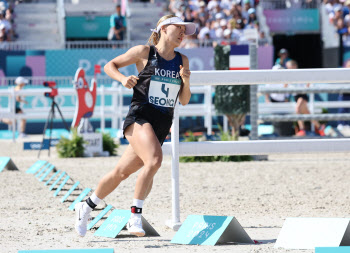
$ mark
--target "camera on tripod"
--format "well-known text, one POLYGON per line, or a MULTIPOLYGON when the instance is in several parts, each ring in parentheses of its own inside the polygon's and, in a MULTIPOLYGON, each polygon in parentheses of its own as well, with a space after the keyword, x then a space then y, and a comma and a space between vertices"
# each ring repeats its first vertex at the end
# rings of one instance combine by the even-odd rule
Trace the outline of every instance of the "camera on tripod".
POLYGON ((45 92, 44 95, 46 97, 50 97, 52 98, 58 95, 58 89, 56 87, 56 82, 52 81, 46 81, 42 84, 46 87, 47 87, 51 88, 51 92, 45 92))

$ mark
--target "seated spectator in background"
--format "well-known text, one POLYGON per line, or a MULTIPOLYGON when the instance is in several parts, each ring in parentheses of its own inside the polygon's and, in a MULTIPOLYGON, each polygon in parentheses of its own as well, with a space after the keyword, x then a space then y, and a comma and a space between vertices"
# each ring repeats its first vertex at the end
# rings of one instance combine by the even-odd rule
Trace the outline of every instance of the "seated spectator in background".
POLYGON ((191 10, 188 6, 185 11, 184 16, 182 17, 185 23, 186 22, 193 22, 194 20, 194 16, 193 18, 191 10))
POLYGON ((261 46, 266 46, 270 44, 268 44, 268 40, 265 36, 265 33, 262 31, 259 32, 258 45, 261 46))
POLYGON ((237 19, 236 22, 235 28, 233 29, 231 37, 233 41, 237 44, 241 39, 243 35, 243 30, 244 24, 242 20, 241 19, 237 19))
POLYGON ((126 22, 125 17, 121 15, 121 7, 122 6, 118 5, 116 7, 116 13, 112 14, 110 18, 110 27, 109 40, 124 40, 124 32, 126 29, 126 22))
POLYGON ((223 40, 221 41, 221 45, 231 45, 232 41, 231 43, 231 30, 229 29, 225 29, 223 33, 223 40))
MULTIPOLYGON (((251 26, 254 26, 254 25, 257 21, 256 13, 254 8, 250 8, 248 11, 248 17, 247 24, 251 26)), ((250 27, 252 28, 254 27, 250 27)))
POLYGON ((0 15, 0 27, 3 29, 5 29, 4 34, 4 40, 6 41, 10 41, 13 39, 11 38, 12 32, 12 26, 10 22, 6 19, 5 18, 3 14, 1 12, 0 15))
MULTIPOLYGON (((17 77, 15 81, 16 86, 15 87, 15 91, 20 91, 28 82, 28 80, 20 76, 21 77, 17 77)), ((16 100, 15 111, 16 114, 22 114, 23 112, 20 106, 20 103, 24 103, 27 104, 29 103, 20 96, 16 96, 16 100)), ((20 133, 19 137, 26 137, 25 131, 26 127, 26 121, 25 119, 21 119, 20 129, 20 133)), ((10 119, 2 119, 1 121, 6 124, 11 125, 12 125, 12 120, 10 119)))
POLYGON ((223 35, 225 29, 227 29, 227 23, 226 19, 221 19, 219 25, 219 26, 216 30, 216 38, 221 39, 224 37, 224 33, 223 35))
POLYGON ((210 33, 210 27, 211 25, 209 21, 208 20, 205 24, 205 26, 201 28, 199 32, 197 37, 199 41, 200 40, 204 40, 205 39, 205 35, 210 33))
POLYGON ((204 26, 206 23, 209 17, 208 11, 206 9, 206 3, 204 1, 200 1, 199 4, 198 17, 201 23, 201 26, 204 26))
POLYGON ((336 6, 333 11, 330 15, 330 19, 331 23, 333 23, 334 26, 336 26, 338 22, 338 20, 342 20, 343 19, 343 15, 342 8, 341 6, 336 6))
POLYGON ((6 34, 5 25, 1 23, 0 24, 0 42, 2 42, 6 41, 6 34))
POLYGON ((249 14, 248 15, 248 10, 252 8, 250 1, 251 0, 243 0, 244 4, 243 10, 241 12, 242 17, 247 20, 248 20, 249 14))
POLYGON ((0 0, 0 13, 4 13, 9 7, 9 5, 7 1, 5 0, 0 0))
MULTIPOLYGON (((271 93, 269 94, 265 94, 265 99, 267 103, 274 102, 272 103, 285 102, 289 102, 289 100, 290 94, 284 93, 286 94, 280 93, 271 93)), ((280 88, 286 88, 287 86, 287 84, 282 84, 280 85, 266 85, 267 87, 280 88)), ((279 65, 274 65, 272 69, 275 70, 284 69, 283 67, 279 65)))
POLYGON ((208 3, 207 7, 209 11, 210 12, 214 10, 217 6, 220 6, 220 4, 218 0, 212 0, 208 3))
POLYGON ((281 49, 280 50, 278 54, 279 58, 276 59, 275 65, 280 65, 284 68, 286 68, 286 63, 290 60, 291 60, 288 56, 289 54, 287 50, 288 49, 283 48, 281 49))
MULTIPOLYGON (((350 93, 340 93, 338 97, 338 101, 350 101, 350 93)), ((336 127, 340 130, 345 126, 349 127, 349 121, 340 120, 342 121, 338 121, 338 126, 336 127)), ((338 111, 338 113, 350 113, 350 108, 339 108, 338 111)), ((349 59, 346 63, 345 68, 350 68, 350 61, 349 59)))
MULTIPOLYGON (((308 95, 306 94, 294 94, 294 99, 296 103, 296 113, 299 114, 310 114, 310 112, 308 108, 308 95)), ((320 135, 322 136, 326 135, 324 133, 325 126, 320 124, 317 120, 312 120, 313 125, 314 123, 315 129, 315 133, 320 135)), ((305 136, 306 134, 305 126, 304 121, 300 120, 298 120, 298 126, 299 130, 296 135, 299 136, 305 136)), ((296 69, 299 67, 298 66, 297 62, 293 60, 290 60, 286 62, 286 68, 289 69, 296 69)), ((310 84, 306 84, 306 88, 310 86, 310 84)), ((301 85, 296 85, 299 86, 301 85)))
POLYGON ((180 0, 171 0, 169 4, 169 11, 173 13, 177 16, 181 17, 186 8, 189 6, 187 2, 188 1, 180 0))
POLYGON ((188 49, 191 48, 197 48, 198 46, 196 42, 195 44, 196 38, 197 37, 194 33, 194 35, 189 35, 184 38, 179 47, 182 48, 188 49))

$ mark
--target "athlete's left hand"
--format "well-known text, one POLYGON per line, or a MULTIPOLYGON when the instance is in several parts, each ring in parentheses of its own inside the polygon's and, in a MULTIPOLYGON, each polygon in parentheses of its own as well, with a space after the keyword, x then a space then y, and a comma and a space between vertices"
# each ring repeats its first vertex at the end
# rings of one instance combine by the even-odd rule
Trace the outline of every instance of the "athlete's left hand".
POLYGON ((188 69, 183 68, 182 64, 181 66, 180 64, 180 73, 179 71, 180 76, 184 79, 189 79, 191 74, 191 71, 188 69))

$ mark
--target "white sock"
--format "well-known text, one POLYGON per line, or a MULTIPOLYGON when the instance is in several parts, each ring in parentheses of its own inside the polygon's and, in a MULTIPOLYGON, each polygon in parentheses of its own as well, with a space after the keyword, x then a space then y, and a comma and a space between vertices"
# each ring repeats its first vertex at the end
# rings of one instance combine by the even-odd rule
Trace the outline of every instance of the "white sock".
POLYGON ((97 197, 97 194, 96 196, 95 191, 90 197, 91 201, 96 205, 98 205, 101 201, 101 199, 97 197))
MULTIPOLYGON (((132 206, 136 206, 138 208, 142 208, 144 201, 145 200, 133 199, 133 203, 132 206)), ((134 218, 135 217, 140 219, 141 218, 141 214, 139 213, 131 213, 131 218, 134 218)))
POLYGON ((132 206, 137 206, 135 207, 142 208, 143 206, 144 200, 134 199, 133 198, 133 202, 132 206))

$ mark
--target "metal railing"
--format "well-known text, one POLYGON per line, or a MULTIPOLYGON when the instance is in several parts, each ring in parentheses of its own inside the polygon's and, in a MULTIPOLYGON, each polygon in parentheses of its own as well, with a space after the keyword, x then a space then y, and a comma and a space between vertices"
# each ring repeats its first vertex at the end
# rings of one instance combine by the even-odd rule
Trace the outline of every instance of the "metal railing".
MULTIPOLYGON (((119 48, 126 49, 138 45, 147 45, 147 40, 119 41, 109 41, 69 41, 63 42, 62 48, 57 48, 57 45, 35 41, 26 41, 0 42, 0 50, 12 51, 35 50, 40 50, 66 49, 88 49, 119 48)), ((194 48, 213 47, 213 43, 217 43, 219 44, 225 40, 219 39, 213 40, 197 40, 187 40, 188 43, 194 48)), ((249 41, 243 41, 238 42, 234 40, 226 40, 225 39, 226 44, 248 44, 249 41)), ((186 47, 184 43, 182 47, 186 47)))
MULTIPOLYGON (((58 87, 62 86, 66 87, 70 85, 73 85, 73 81, 74 77, 72 76, 37 76, 33 77, 31 76, 29 77, 24 77, 30 82, 26 85, 28 86, 42 86, 44 81, 55 81, 58 87)), ((98 75, 96 78, 98 85, 113 85, 113 83, 119 83, 113 80, 110 78, 111 77, 98 75)), ((3 87, 14 86, 16 77, 8 77, 4 78, 0 78, 0 87, 3 87)), ((86 76, 87 80, 91 80, 93 76, 86 76)))
POLYGON ((316 9, 320 7, 321 1, 319 0, 262 0, 260 3, 266 11, 267 10, 287 9, 316 9))
MULTIPOLYGON (((0 118, 7 118, 15 121, 22 118, 29 119, 38 119, 45 120, 50 109, 50 101, 42 95, 50 90, 46 88, 27 88, 19 91, 15 91, 13 86, 7 89, 0 89, 0 99, 7 99, 8 103, 7 107, 0 107, 0 118), (24 114, 15 114, 15 100, 16 96, 24 96, 31 97, 29 105, 23 108, 24 114)), ((127 95, 131 96, 133 91, 115 83, 113 86, 108 88, 101 84, 97 91, 97 100, 101 102, 96 104, 92 118, 100 119, 102 129, 106 118, 111 119, 112 123, 112 128, 121 129, 123 119, 127 114, 130 106, 123 103, 123 98, 127 95), (106 105, 107 97, 110 97, 110 103, 106 105)), ((204 94, 204 103, 200 104, 190 104, 185 107, 180 106, 180 116, 186 117, 189 116, 200 116, 204 117, 208 134, 212 134, 212 116, 215 115, 215 109, 212 103, 212 87, 208 86, 204 87, 191 87, 192 94, 204 94)), ((76 92, 72 84, 72 88, 61 88, 58 90, 59 94, 56 98, 56 102, 60 107, 65 119, 72 119, 75 111, 76 96, 76 92)), ((66 85, 67 79, 62 79, 66 85)), ((15 127, 12 132, 15 133, 15 127)), ((226 125, 225 130, 228 130, 226 125)))
POLYGON ((64 0, 57 0, 57 4, 56 9, 57 16, 58 28, 60 36, 60 42, 62 49, 64 46, 66 37, 65 34, 66 33, 65 28, 65 13, 64 4, 64 0))

